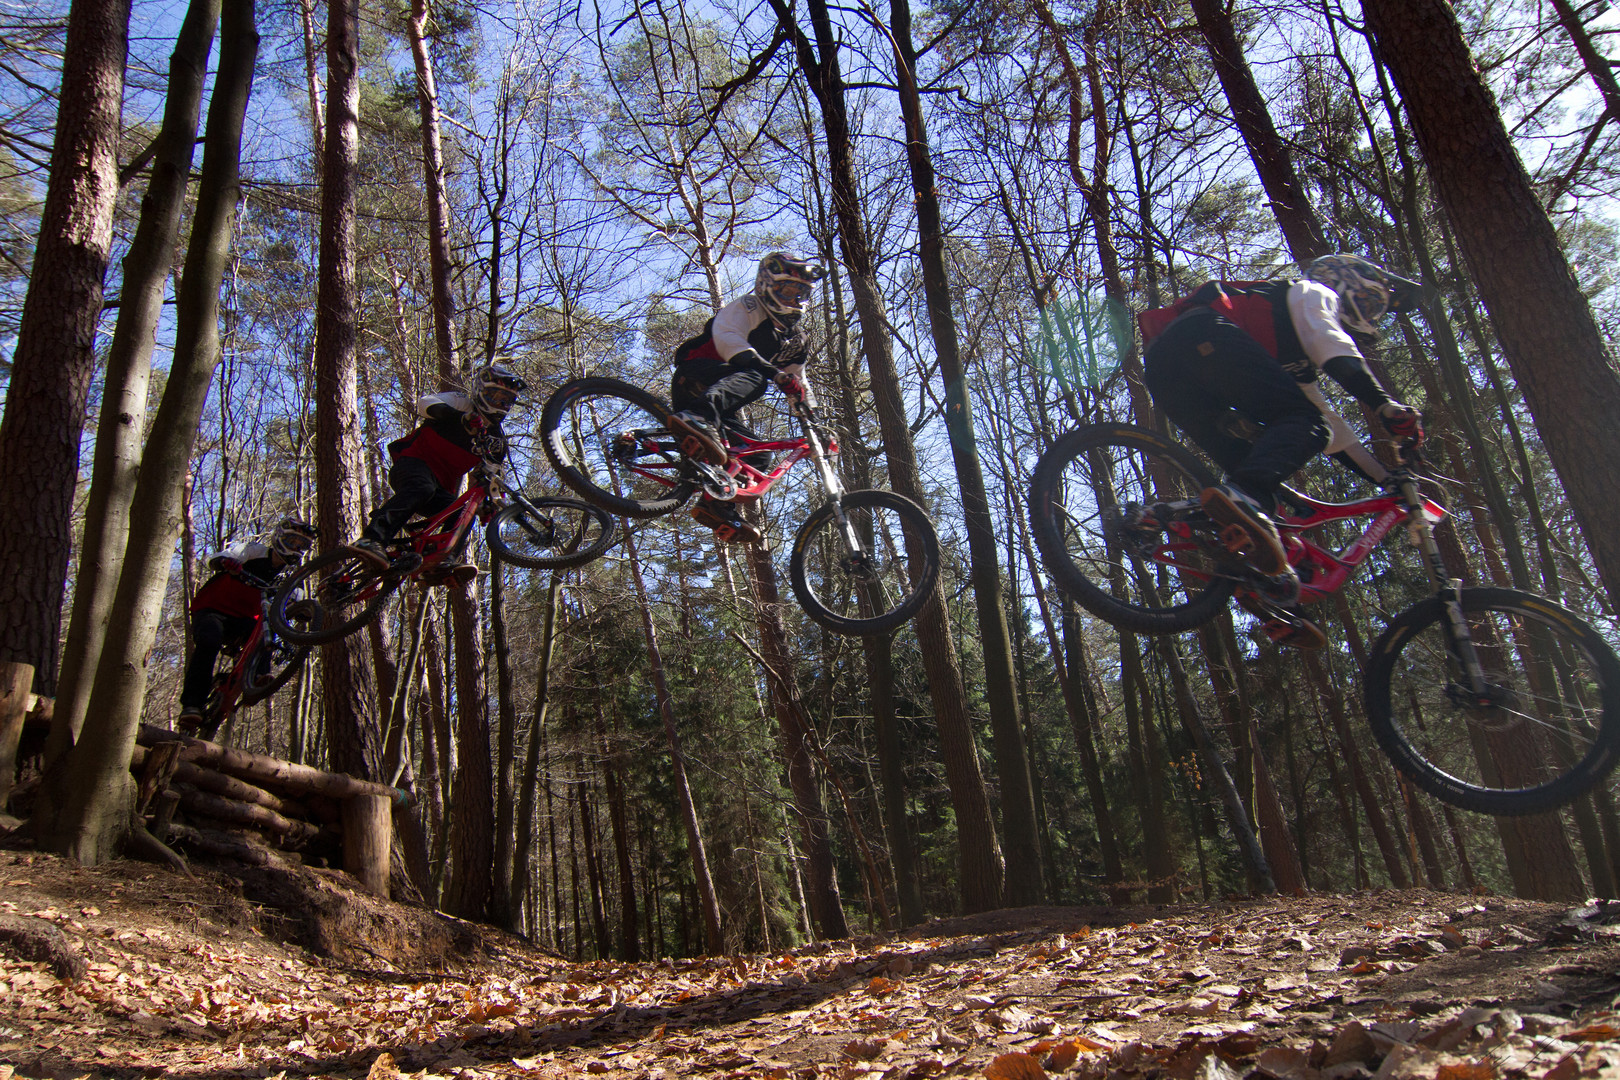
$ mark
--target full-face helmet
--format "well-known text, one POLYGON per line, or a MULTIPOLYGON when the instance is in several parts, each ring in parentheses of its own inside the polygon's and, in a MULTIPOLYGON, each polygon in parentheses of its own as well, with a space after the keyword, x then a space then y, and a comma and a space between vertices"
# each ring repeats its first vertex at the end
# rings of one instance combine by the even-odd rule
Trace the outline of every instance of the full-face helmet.
POLYGON ((785 329, 794 326, 804 312, 813 284, 825 276, 827 270, 821 265, 787 252, 771 252, 761 259, 756 277, 754 295, 778 326, 785 329))
POLYGON ((1340 322, 1348 331, 1376 342, 1380 336, 1378 321, 1385 313, 1409 310, 1417 301, 1421 287, 1418 283, 1398 276, 1359 256, 1347 254, 1331 254, 1314 259, 1304 267, 1305 278, 1330 286, 1339 296, 1340 322))
POLYGON ((527 383, 501 359, 476 369, 472 374, 469 396, 478 412, 485 417, 496 419, 503 418, 518 400, 520 392, 526 389, 527 383))
POLYGON ((278 523, 271 536, 270 545, 271 549, 290 561, 299 559, 310 550, 318 536, 318 530, 316 526, 308 522, 292 517, 287 517, 278 523))

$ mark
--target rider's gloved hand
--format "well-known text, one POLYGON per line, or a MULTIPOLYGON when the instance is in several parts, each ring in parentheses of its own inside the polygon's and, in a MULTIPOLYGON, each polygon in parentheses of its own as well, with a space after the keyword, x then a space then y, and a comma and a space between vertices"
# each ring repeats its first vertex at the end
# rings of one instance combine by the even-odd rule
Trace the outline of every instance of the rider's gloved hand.
POLYGON ((463 415, 463 424, 466 430, 472 433, 477 433, 484 430, 488 426, 488 422, 484 416, 476 412, 472 412, 463 415))
POLYGON ((783 394, 795 400, 804 398, 807 392, 805 385, 800 376, 800 372, 792 369, 781 369, 774 375, 773 380, 783 394))
POLYGON ((504 460, 507 448, 506 441, 503 436, 494 432, 484 432, 476 435, 473 441, 472 448, 478 455, 488 461, 497 462, 504 460))
POLYGON ((242 562, 234 558, 221 556, 218 562, 218 568, 224 572, 236 576, 240 576, 243 568, 242 562))
POLYGON ((1378 414, 1380 421, 1388 433, 1395 439, 1409 443, 1414 446, 1421 445, 1425 437, 1421 414, 1417 409, 1400 402, 1391 400, 1379 407, 1378 414))

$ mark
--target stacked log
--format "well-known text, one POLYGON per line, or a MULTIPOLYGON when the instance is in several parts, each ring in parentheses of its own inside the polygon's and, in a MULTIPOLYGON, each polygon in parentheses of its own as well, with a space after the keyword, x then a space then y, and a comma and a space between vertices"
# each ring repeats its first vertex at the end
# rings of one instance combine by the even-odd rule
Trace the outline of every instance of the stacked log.
POLYGON ((243 849, 265 843, 285 851, 301 850, 312 845, 341 847, 343 868, 375 894, 387 898, 393 806, 408 804, 408 796, 398 789, 204 741, 144 724, 140 729, 131 768, 140 781, 137 798, 140 812, 153 814, 150 830, 161 839, 171 828, 187 839, 207 831, 215 836, 248 833, 243 849), (175 811, 183 812, 191 827, 170 826, 175 811))

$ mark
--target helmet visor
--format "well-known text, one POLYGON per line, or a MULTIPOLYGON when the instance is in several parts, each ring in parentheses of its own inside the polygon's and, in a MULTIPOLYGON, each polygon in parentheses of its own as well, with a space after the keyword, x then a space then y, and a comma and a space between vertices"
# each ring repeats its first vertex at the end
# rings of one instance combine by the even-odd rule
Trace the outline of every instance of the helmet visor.
POLYGON ((789 279, 773 282, 769 287, 772 296, 782 307, 793 310, 801 310, 811 294, 811 285, 806 281, 789 279))
POLYGON ((497 384, 485 386, 480 396, 482 404, 490 411, 505 413, 517 402, 519 395, 517 389, 497 384))

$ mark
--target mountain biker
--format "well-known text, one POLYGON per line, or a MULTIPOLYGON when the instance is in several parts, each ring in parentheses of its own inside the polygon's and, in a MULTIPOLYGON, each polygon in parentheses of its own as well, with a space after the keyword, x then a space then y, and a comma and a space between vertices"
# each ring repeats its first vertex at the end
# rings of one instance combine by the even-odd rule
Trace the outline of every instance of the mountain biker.
MULTIPOLYGON (((813 286, 827 272, 823 266, 790 253, 778 251, 765 255, 759 263, 753 290, 726 305, 704 325, 703 331, 676 349, 671 391, 672 413, 668 419, 670 430, 682 438, 681 450, 687 457, 714 465, 724 465, 728 459, 725 431, 730 430, 752 438, 752 432, 734 418, 739 409, 761 397, 772 381, 791 399, 804 396, 805 341, 798 327, 813 286)), ((757 543, 763 538, 759 529, 742 517, 734 504, 704 495, 691 514, 700 523, 713 529, 719 541, 757 543)), ((748 465, 761 470, 770 466, 768 453, 748 455, 748 465)))
POLYGON ((317 526, 289 515, 276 525, 268 544, 256 541, 237 542, 208 560, 208 567, 215 572, 196 592, 189 607, 194 645, 184 673, 180 697, 179 730, 211 739, 218 725, 206 726, 206 703, 212 688, 216 660, 225 642, 245 640, 261 610, 263 596, 286 569, 299 564, 318 536, 317 526))
MULTIPOLYGON (((484 460, 505 461, 506 451, 502 422, 528 384, 500 359, 473 372, 466 392, 446 391, 420 397, 416 409, 425 422, 387 447, 392 463, 387 477, 393 494, 372 512, 360 538, 348 547, 381 569, 392 562, 385 546, 414 514, 433 515, 451 505, 465 475, 484 460)), ((443 569, 459 581, 470 580, 477 568, 464 562, 444 565, 443 569)))
MULTIPOLYGON (((1365 364, 1361 350, 1379 341, 1378 321, 1385 313, 1411 310, 1422 287, 1356 255, 1333 254, 1306 263, 1303 279, 1256 282, 1208 282, 1173 306, 1138 316, 1146 338, 1145 380, 1153 400, 1183 432, 1224 468, 1226 481, 1202 491, 1202 508, 1224 530, 1223 539, 1273 582, 1278 597, 1297 596, 1299 583, 1272 519, 1280 485, 1320 451, 1375 480, 1385 472, 1326 401, 1316 381, 1323 371, 1374 412, 1392 438, 1421 441, 1423 432, 1419 411, 1392 398, 1365 364), (1238 417, 1259 429, 1251 441, 1232 428, 1238 417)), ((1326 641, 1314 624, 1291 616, 1265 628, 1274 641, 1308 648, 1326 641)))

